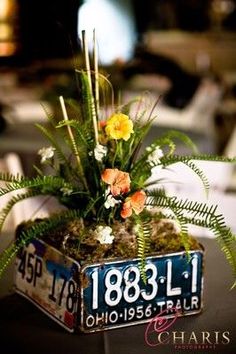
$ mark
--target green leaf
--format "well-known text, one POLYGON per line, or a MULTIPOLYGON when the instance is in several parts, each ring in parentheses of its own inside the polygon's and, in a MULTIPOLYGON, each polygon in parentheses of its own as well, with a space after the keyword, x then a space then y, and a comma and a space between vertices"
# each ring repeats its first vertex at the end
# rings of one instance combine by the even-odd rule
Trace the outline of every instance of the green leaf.
MULTIPOLYGON (((158 190, 147 191, 148 198, 146 204, 153 207, 163 208, 171 211, 178 222, 182 225, 191 224, 209 229, 214 233, 230 265, 231 265, 234 277, 236 278, 236 240, 235 236, 225 224, 224 219, 222 214, 217 214, 217 205, 206 205, 208 204, 187 200, 179 200, 175 197, 167 197, 162 191, 157 189, 158 190)), ((186 230, 185 228, 182 240, 184 243, 186 239, 186 230)), ((185 242, 185 249, 187 245, 185 242)))
POLYGON ((0 218, 0 232, 6 219, 8 215, 16 203, 17 203, 31 197, 41 194, 38 190, 33 190, 35 191, 29 191, 25 193, 19 194, 16 195, 12 197, 1 211, 0 218))
POLYGON ((6 268, 10 263, 14 257, 18 252, 22 246, 27 245, 32 239, 39 238, 43 238, 50 230, 54 229, 59 226, 65 224, 70 220, 80 217, 80 211, 74 210, 67 210, 50 216, 50 218, 44 219, 42 221, 35 223, 27 229, 21 233, 21 235, 12 243, 9 246, 0 256, 0 277, 6 268))
POLYGON ((70 169, 70 167, 68 163, 68 161, 60 145, 62 143, 57 142, 57 141, 55 138, 55 134, 53 134, 46 128, 40 124, 36 124, 36 126, 46 137, 54 148, 55 148, 57 156, 58 156, 59 161, 60 161, 63 163, 70 169))
POLYGON ((142 220, 141 215, 136 215, 135 218, 137 236, 138 248, 139 266, 141 277, 144 283, 146 284, 146 273, 145 268, 146 262, 146 258, 148 254, 150 247, 151 227, 151 223, 150 225, 151 220, 150 217, 145 216, 144 220, 143 218, 142 220))
POLYGON ((59 189, 64 186, 65 182, 65 180, 60 177, 56 176, 38 176, 38 177, 30 179, 26 178, 20 178, 20 180, 15 180, 11 182, 7 182, 5 186, 0 188, 0 197, 10 192, 25 188, 37 188, 41 190, 41 191, 45 188, 59 189))

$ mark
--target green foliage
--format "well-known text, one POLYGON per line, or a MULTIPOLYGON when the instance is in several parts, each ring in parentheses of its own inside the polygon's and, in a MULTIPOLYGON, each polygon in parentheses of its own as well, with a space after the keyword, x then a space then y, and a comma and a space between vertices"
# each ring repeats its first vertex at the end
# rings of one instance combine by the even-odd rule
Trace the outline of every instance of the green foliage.
POLYGON ((30 198, 42 193, 40 193, 37 189, 35 190, 31 190, 25 193, 14 195, 7 203, 5 207, 1 210, 0 221, 0 232, 6 219, 8 215, 14 206, 14 205, 23 200, 29 198, 30 198))
POLYGON ((53 194, 60 190, 66 183, 64 179, 60 177, 56 176, 40 176, 30 179, 22 177, 21 176, 18 180, 17 178, 10 182, 7 182, 4 187, 0 187, 0 197, 9 193, 13 191, 19 190, 25 188, 33 189, 37 189, 40 188, 42 193, 43 194, 44 194, 49 191, 53 194))
POLYGON ((40 238, 45 237, 46 234, 52 230, 64 224, 70 220, 72 220, 76 218, 80 218, 80 212, 73 210, 67 210, 69 211, 64 211, 55 215, 53 215, 49 218, 35 223, 21 233, 21 234, 3 253, 0 257, 0 277, 14 256, 18 253, 22 246, 26 245, 33 239, 38 237, 40 238))
POLYGON ((53 215, 48 219, 34 224, 22 233, 20 237, 3 254, 0 259, 0 274, 21 247, 35 237, 43 237, 47 232, 71 219, 79 217, 83 218, 87 225, 94 224, 112 226, 114 222, 124 222, 126 217, 124 211, 126 207, 135 221, 137 228, 138 256, 140 260, 140 268, 142 279, 146 282, 145 265, 145 259, 149 252, 151 229, 151 214, 146 212, 144 206, 149 206, 163 210, 163 214, 174 221, 179 225, 181 242, 188 255, 189 247, 188 225, 192 224, 205 227, 213 231, 232 268, 236 279, 236 254, 235 237, 224 222, 223 216, 217 213, 216 207, 188 200, 178 200, 175 196, 171 197, 166 195, 162 189, 149 190, 151 184, 159 184, 158 180, 150 183, 149 179, 152 174, 152 168, 158 166, 168 169, 171 165, 180 162, 187 166, 200 178, 206 191, 209 191, 209 183, 205 174, 196 164, 197 160, 207 161, 236 162, 236 158, 231 159, 217 156, 198 154, 195 144, 183 133, 173 130, 154 140, 151 145, 142 152, 142 145, 152 125, 154 109, 159 100, 151 107, 147 105, 142 109, 142 99, 135 99, 122 106, 114 107, 114 96, 112 86, 107 78, 98 76, 103 85, 101 92, 103 96, 102 110, 98 111, 99 103, 95 98, 96 77, 91 78, 89 70, 83 71, 76 70, 80 83, 79 102, 71 99, 60 100, 62 112, 58 120, 43 106, 49 126, 37 124, 37 128, 46 138, 51 147, 40 150, 42 167, 35 166, 36 177, 30 178, 0 172, 0 180, 5 183, 0 189, 0 196, 23 189, 27 189, 11 197, 1 211, 0 222, 0 229, 4 223, 7 216, 16 203, 33 196, 40 195, 54 196, 69 210, 57 215, 53 215), (176 155, 176 147, 178 142, 190 148, 190 154, 185 156, 176 155), (108 130, 111 115, 116 117, 116 122, 112 125, 113 135, 108 130), (44 163, 51 174, 45 176, 43 167, 44 163), (134 103, 137 107, 131 120, 131 115, 134 103), (125 123, 121 123, 117 117, 123 115, 125 123), (105 94, 110 91, 111 103, 105 94))
POLYGON ((145 268, 146 262, 146 258, 148 255, 150 248, 150 241, 151 231, 151 226, 150 221, 151 223, 151 217, 146 215, 144 218, 137 216, 135 217, 136 223, 137 240, 138 244, 138 256, 140 260, 139 262, 139 266, 141 277, 144 283, 146 284, 146 273, 145 268))
POLYGON ((179 200, 175 197, 169 197, 164 194, 162 190, 158 190, 149 191, 148 194, 149 198, 148 199, 147 205, 154 207, 157 205, 162 208, 169 210, 173 213, 173 217, 181 226, 182 242, 187 252, 189 250, 187 225, 190 224, 206 228, 212 231, 215 235, 232 268, 234 275, 236 279, 236 240, 235 236, 225 224, 223 214, 217 214, 217 206, 213 205, 208 206, 207 204, 189 200, 179 200))
POLYGON ((50 132, 47 128, 39 124, 34 125, 40 130, 42 134, 44 134, 47 139, 55 149, 57 155, 60 162, 64 163, 67 165, 68 165, 68 161, 67 158, 63 152, 61 148, 61 146, 59 142, 55 139, 55 134, 50 132))
POLYGON ((24 177, 18 173, 19 174, 14 175, 8 172, 0 172, 0 180, 4 182, 18 182, 24 179, 24 177))
POLYGON ((92 126, 92 118, 94 107, 94 99, 92 95, 89 83, 88 76, 85 72, 81 71, 79 77, 81 85, 81 89, 80 91, 81 95, 81 99, 82 117, 82 123, 83 123, 87 124, 90 128, 90 136, 94 136, 94 132, 92 126))

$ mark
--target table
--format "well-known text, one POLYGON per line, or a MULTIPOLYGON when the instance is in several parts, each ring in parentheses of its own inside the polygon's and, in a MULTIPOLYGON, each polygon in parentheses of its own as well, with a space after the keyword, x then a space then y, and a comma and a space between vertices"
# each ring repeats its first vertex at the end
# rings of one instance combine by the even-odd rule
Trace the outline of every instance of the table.
MULTIPOLYGON (((201 314, 179 318, 168 331, 171 337, 169 344, 161 344, 155 347, 148 346, 145 342, 144 335, 147 324, 140 325, 91 334, 69 334, 28 301, 17 294, 11 294, 3 297, 0 301, 0 346, 2 354, 56 354, 123 354, 186 353, 197 354, 201 353, 208 354, 236 353, 236 289, 229 291, 233 281, 231 270, 217 244, 215 240, 204 238, 200 239, 206 250, 205 264, 204 295, 204 308, 201 314), (231 341, 227 344, 218 344, 215 349, 192 350, 184 348, 188 343, 190 337, 195 335, 199 343, 203 331, 210 341, 215 342, 216 331, 220 342, 223 338, 223 332, 230 332, 224 334, 231 341), (179 351, 174 345, 172 338, 174 332, 180 336, 184 335, 184 343, 179 351)), ((0 296, 13 286, 9 283, 13 278, 13 266, 0 282, 0 296)))

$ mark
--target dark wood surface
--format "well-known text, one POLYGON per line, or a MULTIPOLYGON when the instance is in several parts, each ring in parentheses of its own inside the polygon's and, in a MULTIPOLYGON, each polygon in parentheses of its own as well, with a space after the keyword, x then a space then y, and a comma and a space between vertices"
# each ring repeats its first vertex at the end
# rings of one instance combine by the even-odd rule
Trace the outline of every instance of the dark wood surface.
MULTIPOLYGON (((229 332, 230 344, 217 344, 214 348, 196 349, 176 349, 171 340, 169 344, 150 347, 145 343, 144 336, 146 325, 139 325, 90 334, 84 334, 78 333, 70 334, 54 322, 28 301, 15 293, 3 297, 0 301, 0 353, 5 354, 56 354, 123 354, 186 353, 197 354, 201 353, 212 354, 236 353, 236 289, 229 291, 233 281, 231 270, 226 261, 215 240, 207 239, 201 240, 206 250, 204 285, 204 306, 202 314, 179 318, 168 330, 172 336, 172 331, 184 332, 186 345, 193 331, 200 344, 202 332, 209 332, 209 339, 213 344, 215 336, 215 332, 219 332, 218 336, 221 342, 223 332, 229 332)), ((1 293, 3 294, 12 278, 12 269, 7 274, 0 282, 1 293)))

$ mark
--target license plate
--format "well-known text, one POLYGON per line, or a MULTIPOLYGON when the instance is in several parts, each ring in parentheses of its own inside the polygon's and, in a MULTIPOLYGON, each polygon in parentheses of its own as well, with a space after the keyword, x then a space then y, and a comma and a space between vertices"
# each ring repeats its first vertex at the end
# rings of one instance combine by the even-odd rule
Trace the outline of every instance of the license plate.
POLYGON ((146 285, 141 278, 138 259, 123 261, 109 262, 88 266, 81 269, 81 321, 79 326, 82 331, 89 332, 110 328, 121 327, 146 322, 150 319, 162 313, 168 314, 168 317, 175 316, 174 312, 177 310, 179 315, 188 315, 200 312, 202 307, 202 274, 203 252, 199 250, 189 252, 189 258, 182 252, 160 256, 148 257, 146 261, 146 285))
POLYGON ((78 292, 79 264, 69 257, 65 257, 61 252, 39 240, 35 238, 28 246, 23 248, 16 259, 16 280, 15 278, 16 291, 33 302, 51 317, 67 329, 72 332, 76 326, 77 316, 78 292))

